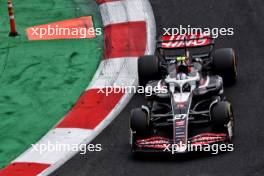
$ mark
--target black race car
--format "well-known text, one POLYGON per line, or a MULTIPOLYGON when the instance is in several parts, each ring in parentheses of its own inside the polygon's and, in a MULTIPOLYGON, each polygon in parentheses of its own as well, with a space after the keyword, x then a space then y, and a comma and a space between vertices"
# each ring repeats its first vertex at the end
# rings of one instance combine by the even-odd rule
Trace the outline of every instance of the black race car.
POLYGON ((214 49, 214 39, 209 36, 199 35, 185 35, 163 36, 157 41, 157 51, 155 56, 144 56, 139 58, 138 65, 138 73, 140 85, 146 87, 146 93, 147 105, 132 110, 130 120, 130 143, 133 152, 148 151, 171 151, 167 149, 177 146, 177 152, 188 152, 188 146, 203 145, 211 145, 217 143, 230 144, 233 136, 234 118, 231 103, 227 101, 224 95, 223 87, 232 85, 236 82, 237 78, 236 58, 234 50, 230 48, 214 49))

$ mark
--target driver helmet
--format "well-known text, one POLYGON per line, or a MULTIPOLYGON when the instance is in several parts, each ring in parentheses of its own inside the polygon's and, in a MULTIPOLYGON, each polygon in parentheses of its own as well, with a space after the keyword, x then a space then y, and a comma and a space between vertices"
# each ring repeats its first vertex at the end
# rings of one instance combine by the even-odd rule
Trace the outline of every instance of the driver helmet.
POLYGON ((176 59, 177 62, 176 69, 178 73, 183 73, 188 74, 189 72, 188 61, 187 57, 183 56, 178 56, 176 59))

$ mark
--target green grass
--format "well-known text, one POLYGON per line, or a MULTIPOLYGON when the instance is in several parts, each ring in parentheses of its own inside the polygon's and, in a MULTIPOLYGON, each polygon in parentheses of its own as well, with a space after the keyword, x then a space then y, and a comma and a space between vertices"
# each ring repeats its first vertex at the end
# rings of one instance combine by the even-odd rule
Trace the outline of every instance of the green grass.
POLYGON ((35 41, 31 42, 27 40, 25 33, 25 28, 37 25, 90 15, 93 16, 95 27, 102 27, 101 19, 98 7, 94 0, 13 0, 13 5, 15 9, 15 14, 18 31, 20 35, 15 38, 8 37, 9 29, 6 1, 0 0, 0 168, 2 168, 14 159, 42 137, 53 125, 59 121, 72 106, 88 85, 96 69, 101 57, 103 44, 103 36, 98 36, 94 39, 35 41))

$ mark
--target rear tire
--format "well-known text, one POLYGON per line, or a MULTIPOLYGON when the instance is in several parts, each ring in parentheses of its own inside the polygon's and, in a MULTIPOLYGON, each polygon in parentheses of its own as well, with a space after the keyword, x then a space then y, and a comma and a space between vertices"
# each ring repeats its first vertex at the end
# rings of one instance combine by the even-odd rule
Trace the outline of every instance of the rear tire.
POLYGON ((148 56, 143 56, 139 58, 138 63, 138 69, 139 85, 144 86, 146 85, 148 81, 152 80, 156 80, 160 78, 159 72, 159 68, 160 62, 157 56, 150 55, 148 56))
POLYGON ((136 108, 131 111, 130 122, 130 127, 132 131, 137 133, 138 134, 146 134, 149 128, 149 121, 147 115, 146 111, 145 113, 141 108, 136 108))
POLYGON ((224 85, 229 86, 229 85, 233 85, 236 82, 237 78, 237 73, 236 56, 234 50, 231 48, 224 48, 215 50, 213 55, 213 59, 212 61, 214 72, 219 75, 223 78, 224 85))

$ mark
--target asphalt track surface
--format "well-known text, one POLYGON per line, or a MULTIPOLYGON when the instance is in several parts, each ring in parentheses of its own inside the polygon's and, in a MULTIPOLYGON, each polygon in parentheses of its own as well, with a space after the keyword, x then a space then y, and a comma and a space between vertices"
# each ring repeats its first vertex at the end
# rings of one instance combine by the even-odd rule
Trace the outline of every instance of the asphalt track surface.
POLYGON ((235 86, 225 89, 225 93, 228 98, 233 104, 236 118, 235 131, 235 151, 218 155, 192 155, 168 157, 166 156, 150 156, 142 158, 132 158, 128 143, 128 121, 129 113, 132 108, 141 106, 144 101, 142 96, 136 95, 127 107, 108 128, 93 141, 94 144, 102 144, 103 151, 99 152, 91 152, 85 155, 77 155, 54 173, 53 176, 107 176, 132 175, 143 176, 147 175, 156 176, 160 175, 209 176, 264 176, 264 170, 264 96, 264 59, 263 55, 264 45, 264 37, 262 32, 264 27, 264 0, 220 0, 151 0, 156 19, 158 34, 162 34, 162 27, 177 27, 181 24, 186 26, 189 24, 195 27, 233 27, 235 30, 235 35, 231 37, 223 37, 217 40, 216 47, 232 47, 236 50, 238 57, 239 80, 235 86))

